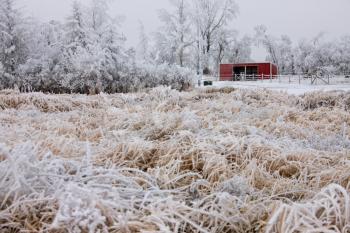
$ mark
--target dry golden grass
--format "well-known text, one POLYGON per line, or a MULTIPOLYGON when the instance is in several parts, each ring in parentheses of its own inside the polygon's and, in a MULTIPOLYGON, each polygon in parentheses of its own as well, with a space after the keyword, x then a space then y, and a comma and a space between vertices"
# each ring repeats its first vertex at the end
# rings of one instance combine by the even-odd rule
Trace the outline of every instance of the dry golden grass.
POLYGON ((279 232, 283 233, 306 232, 350 232, 350 126, 350 93, 314 93, 299 97, 275 92, 240 90, 231 88, 198 90, 182 93, 161 87, 143 93, 89 96, 79 95, 47 95, 38 93, 24 94, 9 90, 0 92, 0 232, 83 232, 279 232))

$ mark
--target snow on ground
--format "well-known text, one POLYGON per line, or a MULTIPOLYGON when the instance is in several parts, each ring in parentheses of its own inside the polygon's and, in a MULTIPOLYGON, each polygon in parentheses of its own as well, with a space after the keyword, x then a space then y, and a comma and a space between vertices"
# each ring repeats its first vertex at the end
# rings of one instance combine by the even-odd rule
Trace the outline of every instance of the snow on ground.
POLYGON ((334 84, 328 85, 324 84, 314 85, 303 83, 304 84, 286 83, 280 83, 277 81, 270 82, 269 80, 265 81, 251 81, 229 82, 214 82, 214 87, 233 87, 243 89, 254 89, 252 90, 261 89, 267 89, 275 91, 284 92, 295 95, 300 95, 311 92, 320 91, 333 91, 337 90, 344 91, 350 91, 350 84, 334 84))
MULTIPOLYGON (((336 76, 329 78, 329 84, 324 83, 322 80, 316 80, 316 84, 311 84, 311 79, 305 78, 300 75, 282 75, 277 78, 272 80, 243 81, 237 81, 233 82, 227 81, 217 81, 218 77, 206 76, 202 79, 209 81, 213 81, 213 86, 222 88, 223 87, 232 87, 241 89, 256 90, 266 89, 279 92, 284 92, 293 95, 304 95, 302 94, 318 91, 350 91, 350 79, 348 79, 343 76, 336 76)), ((328 81, 326 78, 325 81, 328 81)))

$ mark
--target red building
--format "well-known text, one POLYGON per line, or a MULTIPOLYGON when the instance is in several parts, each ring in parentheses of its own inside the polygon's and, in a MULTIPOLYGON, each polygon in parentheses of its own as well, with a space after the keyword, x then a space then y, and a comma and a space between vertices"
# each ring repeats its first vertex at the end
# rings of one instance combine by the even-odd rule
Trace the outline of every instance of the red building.
POLYGON ((220 81, 236 81, 244 79, 250 79, 254 78, 259 79, 267 79, 274 78, 274 76, 278 75, 278 70, 277 66, 271 63, 265 62, 267 63, 253 63, 231 64, 221 64, 220 67, 220 81))

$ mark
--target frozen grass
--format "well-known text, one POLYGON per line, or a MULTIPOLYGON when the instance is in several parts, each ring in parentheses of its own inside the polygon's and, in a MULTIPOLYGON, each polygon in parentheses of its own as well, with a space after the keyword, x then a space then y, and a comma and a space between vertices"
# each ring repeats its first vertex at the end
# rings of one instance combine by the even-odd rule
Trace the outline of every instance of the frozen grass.
POLYGON ((80 95, 66 95, 22 94, 11 91, 1 91, 0 96, 0 232, 83 232, 284 232, 350 232, 350 139, 350 93, 339 92, 313 93, 302 96, 294 96, 261 90, 206 89, 183 93, 160 87, 144 93, 88 96, 80 95))

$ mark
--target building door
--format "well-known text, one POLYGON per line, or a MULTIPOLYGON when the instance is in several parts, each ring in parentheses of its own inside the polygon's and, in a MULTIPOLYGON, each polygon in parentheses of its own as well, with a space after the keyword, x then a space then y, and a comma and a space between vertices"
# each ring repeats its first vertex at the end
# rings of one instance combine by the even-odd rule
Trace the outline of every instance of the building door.
POLYGON ((239 81, 243 79, 245 75, 245 66, 236 66, 238 67, 234 67, 233 70, 234 79, 235 81, 239 81))

